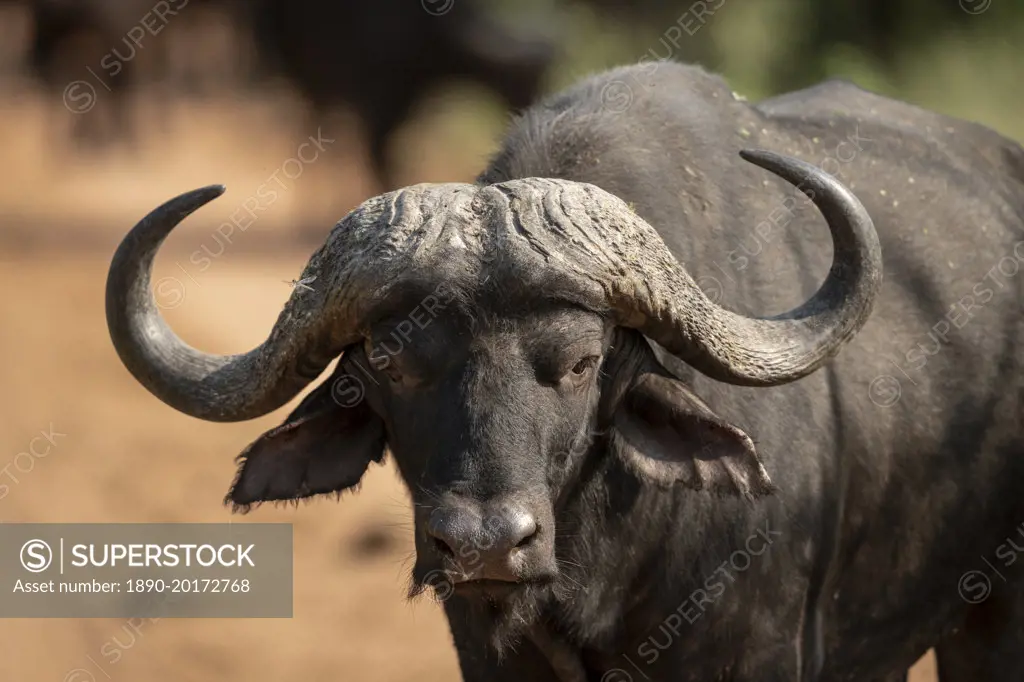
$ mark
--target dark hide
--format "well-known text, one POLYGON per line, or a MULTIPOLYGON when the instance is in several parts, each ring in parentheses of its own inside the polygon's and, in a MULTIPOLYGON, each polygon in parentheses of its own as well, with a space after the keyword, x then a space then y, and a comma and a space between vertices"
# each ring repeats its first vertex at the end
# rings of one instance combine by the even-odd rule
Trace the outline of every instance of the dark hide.
MULTIPOLYGON (((740 148, 761 147, 802 158, 831 172, 857 194, 875 220, 886 264, 884 286, 869 323, 827 368, 793 384, 767 390, 719 385, 664 354, 662 358, 722 418, 749 433, 779 493, 754 506, 680 492, 669 514, 660 497, 628 506, 628 532, 616 533, 601 505, 580 507, 600 541, 575 557, 599 575, 573 576, 587 585, 587 599, 568 604, 554 621, 584 647, 595 672, 617 666, 639 675, 622 657, 629 656, 652 679, 879 679, 914 662, 930 646, 937 646, 954 681, 1024 673, 1020 570, 1004 569, 1008 584, 991 575, 1001 608, 979 628, 969 606, 957 591, 962 574, 985 566, 1024 518, 1024 430, 1023 276, 1016 271, 1024 259, 1024 149, 986 128, 892 101, 838 80, 752 105, 739 99, 721 79, 682 64, 658 63, 620 69, 592 78, 532 109, 514 125, 480 182, 541 175, 590 182, 623 198, 655 228, 707 294, 736 311, 760 316, 781 313, 812 295, 828 270, 832 251, 819 215, 781 182, 738 159, 740 148), (725 594, 699 609, 690 598, 711 573, 700 567, 742 547, 734 541, 762 521, 785 534, 734 583, 724 579, 725 594), (665 651, 643 642, 666 644, 663 620, 687 602, 686 618, 665 651), (613 554, 629 546, 630 565, 652 571, 632 574, 600 550, 613 554), (611 581, 625 597, 595 598, 603 581, 611 581)), ((592 493, 622 485, 606 479, 592 493)))
POLYGON ((365 406, 359 420, 328 405, 321 386, 280 432, 253 446, 230 498, 237 503, 331 491, 352 485, 381 448, 377 419, 416 504, 415 594, 445 562, 424 532, 430 510, 458 499, 515 501, 533 510, 539 528, 521 584, 498 591, 457 589, 444 604, 466 681, 553 681, 551 642, 571 651, 579 667, 560 676, 566 680, 736 681, 897 679, 928 647, 937 646, 947 682, 1024 677, 1022 566, 1006 564, 989 600, 972 606, 960 580, 967 570, 987 571, 1024 518, 1024 352, 1024 294, 1024 150, 992 131, 834 82, 751 105, 736 97, 723 81, 696 68, 658 62, 598 75, 536 106, 515 122, 480 184, 536 176, 587 181, 619 196, 654 227, 708 295, 740 313, 762 316, 782 313, 812 296, 831 264, 831 244, 820 214, 781 180, 739 159, 741 148, 760 147, 802 158, 834 174, 860 197, 877 224, 886 265, 884 285, 869 322, 825 369, 778 388, 745 388, 717 383, 667 355, 636 332, 613 327, 599 311, 580 311, 510 273, 485 282, 460 282, 454 304, 408 336, 400 354, 374 354, 419 300, 388 301, 361 346, 343 359, 353 377, 367 374, 365 406))

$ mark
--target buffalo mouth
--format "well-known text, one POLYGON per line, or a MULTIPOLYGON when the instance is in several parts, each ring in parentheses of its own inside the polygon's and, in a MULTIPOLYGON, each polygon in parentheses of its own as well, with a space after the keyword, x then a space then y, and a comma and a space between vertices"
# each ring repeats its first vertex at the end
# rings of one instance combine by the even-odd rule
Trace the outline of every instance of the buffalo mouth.
POLYGON ((484 602, 493 605, 510 605, 520 602, 525 599, 535 599, 548 594, 555 584, 555 578, 553 577, 535 578, 517 581, 510 581, 490 579, 478 579, 462 581, 453 585, 452 594, 473 601, 484 602))
POLYGON ((470 575, 447 569, 436 568, 414 576, 409 596, 414 597, 424 592, 431 592, 439 601, 443 602, 453 595, 472 599, 481 598, 490 601, 502 601, 526 592, 545 590, 556 582, 557 575, 553 572, 512 579, 483 577, 478 574, 470 575))
POLYGON ((515 592, 532 588, 541 588, 551 585, 554 581, 554 576, 527 579, 514 581, 485 578, 464 580, 452 583, 455 592, 467 595, 479 594, 492 595, 500 595, 511 594, 515 592))
POLYGON ((483 597, 491 600, 505 598, 528 588, 534 581, 520 581, 516 582, 491 579, 477 579, 458 582, 454 584, 454 592, 463 596, 472 597, 483 597))

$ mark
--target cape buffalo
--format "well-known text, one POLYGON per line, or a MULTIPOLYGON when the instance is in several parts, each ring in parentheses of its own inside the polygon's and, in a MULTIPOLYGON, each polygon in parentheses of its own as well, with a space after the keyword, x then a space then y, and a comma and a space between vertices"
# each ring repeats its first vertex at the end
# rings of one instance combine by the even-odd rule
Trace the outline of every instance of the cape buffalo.
POLYGON ((657 61, 611 70, 534 105, 512 124, 499 151, 475 184, 420 184, 370 199, 341 220, 301 274, 316 283, 293 294, 265 343, 245 354, 215 357, 185 345, 162 320, 150 290, 150 268, 161 241, 185 217, 223 192, 215 185, 173 198, 134 226, 113 258, 107 288, 107 324, 122 362, 149 391, 179 411, 214 422, 250 419, 281 407, 341 355, 333 376, 308 395, 282 424, 248 446, 226 501, 238 507, 345 491, 390 450, 415 503, 416 555, 412 594, 432 586, 444 602, 464 678, 471 681, 896 680, 930 647, 936 647, 943 682, 1021 678, 1024 673, 1024 605, 1016 530, 1024 520, 1024 295, 1024 149, 981 125, 948 118, 835 81, 752 105, 700 68, 657 61))

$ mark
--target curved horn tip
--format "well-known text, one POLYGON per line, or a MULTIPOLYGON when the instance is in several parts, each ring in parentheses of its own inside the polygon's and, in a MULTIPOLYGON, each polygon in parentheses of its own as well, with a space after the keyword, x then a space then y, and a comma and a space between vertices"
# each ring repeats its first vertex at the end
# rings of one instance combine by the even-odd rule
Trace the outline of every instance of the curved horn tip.
POLYGON ((226 186, 222 184, 212 184, 182 193, 170 201, 194 200, 192 201, 201 200, 204 204, 222 195, 226 190, 226 186))
MULTIPOLYGON (((829 180, 838 183, 837 179, 822 168, 798 158, 764 149, 752 149, 741 149, 738 155, 746 161, 771 172, 787 180, 792 174, 794 169, 802 172, 805 176, 810 175, 823 176, 829 180)), ((841 184, 839 185, 845 192, 850 191, 841 184)))
POLYGON ((186 193, 182 196, 208 197, 207 201, 211 200, 222 195, 226 190, 226 186, 222 184, 218 183, 199 188, 186 193))
POLYGON ((169 212, 182 212, 177 220, 181 220, 196 210, 220 196, 226 191, 226 186, 221 184, 213 184, 182 193, 164 202, 151 212, 147 217, 162 216, 169 212))
POLYGON ((773 156, 776 157, 782 156, 777 153, 763 148, 744 148, 738 152, 740 157, 749 162, 753 163, 757 163, 758 160, 773 156))
POLYGON ((772 170, 772 168, 784 163, 795 163, 819 170, 811 164, 796 158, 765 149, 759 148, 740 149, 739 154, 744 160, 767 170, 772 170))
POLYGON ((177 215, 177 219, 166 229, 168 230, 192 213, 222 195, 226 190, 226 186, 221 184, 214 184, 185 192, 165 202, 152 211, 141 223, 145 224, 159 215, 161 222, 168 215, 177 215))

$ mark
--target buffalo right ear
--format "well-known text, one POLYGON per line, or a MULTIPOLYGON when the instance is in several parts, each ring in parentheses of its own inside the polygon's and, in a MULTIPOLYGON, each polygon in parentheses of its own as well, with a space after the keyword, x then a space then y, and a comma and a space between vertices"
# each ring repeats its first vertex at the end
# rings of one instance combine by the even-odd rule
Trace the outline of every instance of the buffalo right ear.
POLYGON ((385 434, 383 422, 362 400, 350 407, 342 406, 349 401, 334 399, 345 386, 346 376, 340 366, 333 376, 310 393, 280 426, 263 434, 238 456, 239 470, 225 501, 237 511, 248 511, 252 505, 267 501, 296 500, 323 494, 338 494, 357 485, 371 462, 381 462, 384 456, 385 434))

